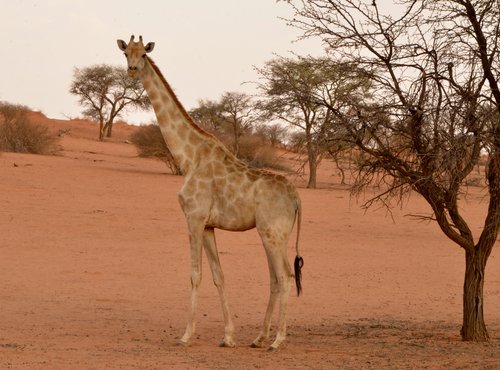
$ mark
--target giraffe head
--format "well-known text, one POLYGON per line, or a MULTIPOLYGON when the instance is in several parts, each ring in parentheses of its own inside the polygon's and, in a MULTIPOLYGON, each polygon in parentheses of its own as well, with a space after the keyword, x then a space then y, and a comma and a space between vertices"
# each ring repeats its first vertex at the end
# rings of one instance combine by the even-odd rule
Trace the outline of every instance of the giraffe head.
POLYGON ((143 68, 145 64, 146 54, 150 52, 154 49, 154 42, 149 42, 145 47, 143 43, 142 36, 139 37, 139 42, 134 42, 134 35, 132 35, 128 44, 122 40, 117 40, 118 47, 123 51, 127 59, 128 67, 128 72, 129 76, 134 78, 138 76, 143 68))

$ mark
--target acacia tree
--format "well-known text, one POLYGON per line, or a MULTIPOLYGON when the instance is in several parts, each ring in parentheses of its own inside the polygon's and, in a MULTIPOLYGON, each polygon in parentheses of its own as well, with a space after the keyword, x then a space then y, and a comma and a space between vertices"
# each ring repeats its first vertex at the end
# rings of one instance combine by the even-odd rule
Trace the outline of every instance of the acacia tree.
POLYGON ((70 93, 79 97, 79 102, 84 108, 83 115, 99 121, 99 140, 104 140, 104 136, 111 137, 114 120, 128 108, 142 109, 144 110, 150 108, 150 102, 140 81, 136 79, 130 78, 124 68, 101 64, 74 70, 73 79, 70 89, 70 93))
POLYGON ((320 37, 325 42, 332 57, 352 61, 371 71, 377 96, 348 115, 330 107, 351 133, 351 139, 365 155, 357 183, 362 186, 377 178, 382 179, 388 189, 368 203, 379 200, 387 204, 393 196, 412 190, 422 195, 432 208, 433 215, 425 217, 435 220, 445 235, 465 251, 465 271, 463 297, 463 320, 461 335, 464 340, 483 341, 488 339, 483 313, 483 289, 486 263, 496 240, 500 223, 500 124, 497 116, 485 120, 484 113, 492 110, 500 114, 500 91, 497 82, 500 76, 499 40, 500 16, 497 0, 401 0, 391 6, 391 13, 398 16, 385 15, 376 0, 363 1, 345 0, 288 0, 295 10, 295 16, 291 23, 303 30, 305 37, 320 37), (480 236, 474 235, 459 207, 464 180, 477 163, 481 150, 486 147, 489 153, 486 177, 490 196, 488 210, 480 236))
POLYGON ((223 132, 226 130, 224 129, 225 121, 222 112, 222 108, 221 104, 217 101, 207 99, 203 99, 198 101, 198 107, 194 108, 188 112, 189 114, 196 122, 209 131, 215 133, 219 132, 223 132))
POLYGON ((271 123, 267 124, 261 124, 255 128, 255 133, 260 136, 266 140, 270 143, 272 147, 276 147, 283 144, 288 135, 288 131, 286 127, 278 123, 271 123))
POLYGON ((279 57, 267 62, 264 67, 257 69, 262 81, 258 86, 262 94, 263 99, 259 104, 259 109, 265 112, 268 118, 281 120, 299 129, 303 133, 309 171, 308 188, 316 188, 317 169, 323 155, 333 148, 329 139, 338 132, 336 123, 337 117, 329 107, 333 107, 340 112, 350 109, 351 102, 358 99, 369 91, 369 82, 364 73, 354 65, 349 63, 336 63, 326 58, 299 57, 293 58, 279 57))
POLYGON ((257 121, 258 117, 255 113, 254 105, 251 96, 245 93, 237 92, 225 92, 218 101, 208 100, 200 100, 197 107, 188 112, 199 124, 211 131, 219 135, 231 134, 232 147, 233 153, 238 157, 241 136, 250 132, 257 121))

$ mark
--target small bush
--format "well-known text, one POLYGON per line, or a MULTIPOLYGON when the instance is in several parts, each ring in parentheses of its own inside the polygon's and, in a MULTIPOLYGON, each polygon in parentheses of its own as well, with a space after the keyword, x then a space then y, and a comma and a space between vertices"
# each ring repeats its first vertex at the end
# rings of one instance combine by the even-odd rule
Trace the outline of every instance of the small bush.
MULTIPOLYGON (((161 159, 167 164, 174 174, 178 175, 182 174, 166 145, 159 126, 153 124, 151 125, 141 126, 135 133, 131 135, 130 140, 137 148, 139 156, 144 157, 153 157, 161 159)), ((271 168, 281 170, 286 170, 284 167, 280 166, 274 153, 274 149, 260 136, 253 135, 240 137, 239 146, 238 158, 251 166, 259 168, 271 168)), ((215 135, 226 145, 224 135, 215 135)))
POLYGON ((258 168, 263 168, 284 169, 279 164, 272 146, 265 141, 261 136, 253 135, 249 136, 244 136, 240 138, 239 145, 238 158, 242 160, 251 166, 258 168))
POLYGON ((465 181, 466 185, 469 186, 476 187, 480 187, 484 186, 483 178, 475 176, 469 176, 465 181))
POLYGON ((14 105, 7 103, 0 103, 0 151, 16 152, 20 153, 47 154, 53 153, 55 149, 56 138, 48 133, 48 127, 31 122, 27 116, 28 109, 24 106, 14 105))
POLYGON ((137 148, 139 156, 144 157, 152 157, 157 158, 165 162, 172 172, 173 174, 178 175, 182 174, 167 146, 161 132, 159 126, 153 124, 149 125, 141 126, 136 132, 131 135, 130 140, 137 148))

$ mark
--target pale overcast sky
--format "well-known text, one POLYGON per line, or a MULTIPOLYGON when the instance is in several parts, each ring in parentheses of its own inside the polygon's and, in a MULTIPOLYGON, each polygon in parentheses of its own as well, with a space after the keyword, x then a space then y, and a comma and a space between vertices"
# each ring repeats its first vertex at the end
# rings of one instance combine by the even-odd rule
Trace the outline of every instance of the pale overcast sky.
MULTIPOLYGON (((1 0, 0 25, 3 45, 0 60, 0 100, 27 105, 53 118, 76 117, 80 115, 80 108, 75 97, 68 92, 74 69, 102 63, 125 66, 126 62, 122 52, 117 48, 116 39, 120 38, 128 42, 131 34, 143 35, 145 43, 153 40, 156 44, 151 55, 187 109, 195 107, 199 99, 218 99, 224 91, 242 91, 253 93, 253 86, 240 83, 258 79, 252 66, 261 66, 275 54, 286 55, 291 51, 301 54, 321 55, 322 51, 319 41, 295 42, 300 33, 278 18, 291 16, 291 7, 273 0, 193 0, 189 1, 169 0, 112 1, 96 0, 71 1, 65 0, 1 0)), ((134 115, 127 117, 133 122, 148 120, 150 116, 134 115)))

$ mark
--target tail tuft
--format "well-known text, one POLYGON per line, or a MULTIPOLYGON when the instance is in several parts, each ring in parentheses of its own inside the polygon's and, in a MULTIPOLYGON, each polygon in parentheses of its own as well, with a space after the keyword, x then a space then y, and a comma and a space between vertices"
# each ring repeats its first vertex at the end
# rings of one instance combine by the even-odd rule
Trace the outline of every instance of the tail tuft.
POLYGON ((297 255, 294 262, 295 279, 297 290, 297 296, 301 296, 300 295, 302 291, 301 280, 301 270, 304 264, 304 262, 303 258, 298 255, 297 255))

